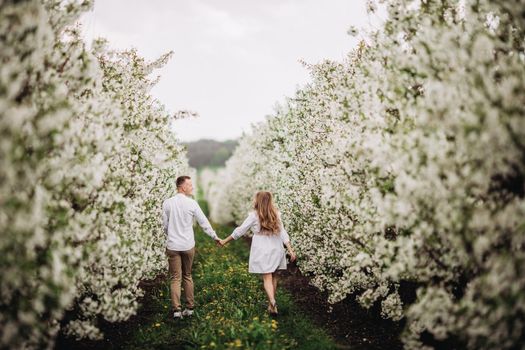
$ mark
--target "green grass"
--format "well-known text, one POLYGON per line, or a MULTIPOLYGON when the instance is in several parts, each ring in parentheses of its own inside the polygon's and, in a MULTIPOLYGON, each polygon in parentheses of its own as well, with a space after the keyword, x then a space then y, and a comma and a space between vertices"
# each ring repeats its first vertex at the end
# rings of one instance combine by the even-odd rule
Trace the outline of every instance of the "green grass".
MULTIPOLYGON (((292 296, 285 290, 278 290, 277 299, 281 315, 275 319, 270 318, 266 311, 267 303, 261 280, 258 276, 248 273, 248 248, 242 240, 234 241, 224 248, 217 248, 213 241, 199 229, 196 229, 196 244, 197 250, 193 272, 195 288, 195 313, 193 317, 177 321, 170 319, 169 314, 171 306, 168 280, 153 292, 153 305, 148 306, 148 315, 142 323, 120 347, 128 349, 286 349, 335 349, 335 343, 323 330, 317 327, 294 305, 292 296)), ((224 237, 232 231, 230 227, 216 227, 219 237, 224 237)))
MULTIPOLYGON (((145 312, 145 320, 131 335, 124 344, 118 344, 118 348, 131 349, 307 349, 335 349, 336 345, 326 332, 313 324, 295 305, 292 296, 285 290, 279 289, 277 295, 280 316, 275 319, 270 318, 266 312, 267 300, 262 287, 262 281, 259 276, 248 273, 248 248, 243 240, 233 241, 224 248, 218 248, 215 244, 199 227, 195 232, 196 252, 193 270, 193 278, 195 290, 195 313, 193 317, 176 321, 170 318, 171 307, 169 282, 165 281, 161 286, 153 291, 153 305, 148 305, 148 310, 139 310, 139 314, 145 312)), ((215 228, 218 235, 223 238, 232 232, 232 227, 220 226, 215 228)), ((199 203, 206 214, 208 210, 206 201, 200 199, 199 203)), ((203 198, 200 190, 196 197, 203 198)))

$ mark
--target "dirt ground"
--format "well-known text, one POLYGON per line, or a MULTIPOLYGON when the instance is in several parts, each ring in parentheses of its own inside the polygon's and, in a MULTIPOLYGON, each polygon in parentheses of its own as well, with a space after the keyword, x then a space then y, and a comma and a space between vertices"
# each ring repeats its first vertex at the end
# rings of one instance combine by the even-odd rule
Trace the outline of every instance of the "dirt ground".
POLYGON ((403 348, 399 336, 402 329, 402 323, 381 319, 379 308, 364 309, 351 297, 335 304, 328 304, 326 295, 310 284, 310 279, 302 275, 296 265, 293 263, 288 265, 287 271, 280 272, 280 285, 290 291, 294 297, 294 300, 312 320, 325 328, 336 341, 341 349, 388 349, 394 350, 403 348))

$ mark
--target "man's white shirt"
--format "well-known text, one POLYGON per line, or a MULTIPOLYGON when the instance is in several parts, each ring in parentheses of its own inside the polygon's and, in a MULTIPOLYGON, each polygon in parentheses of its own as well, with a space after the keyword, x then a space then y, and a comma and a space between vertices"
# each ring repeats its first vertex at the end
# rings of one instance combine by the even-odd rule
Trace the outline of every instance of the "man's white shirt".
POLYGON ((164 201, 162 211, 163 225, 164 231, 167 236, 167 247, 169 250, 184 251, 192 249, 195 245, 195 241, 193 227, 193 219, 195 218, 206 234, 215 239, 219 239, 208 220, 195 200, 182 193, 177 193, 176 195, 164 201))

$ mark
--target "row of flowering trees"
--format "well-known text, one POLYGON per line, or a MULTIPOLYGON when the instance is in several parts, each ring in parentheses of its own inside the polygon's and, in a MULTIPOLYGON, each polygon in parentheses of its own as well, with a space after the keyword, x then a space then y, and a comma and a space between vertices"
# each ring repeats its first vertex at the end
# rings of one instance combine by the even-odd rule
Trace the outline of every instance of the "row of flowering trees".
MULTIPOLYGON (((525 333, 525 6, 524 1, 454 0, 433 1, 383 0, 389 16, 378 30, 366 34, 361 44, 342 62, 326 61, 310 66, 312 81, 277 108, 274 114, 241 139, 239 147, 223 169, 207 180, 212 219, 220 222, 241 221, 250 208, 254 192, 261 189, 273 191, 299 257, 301 271, 311 275, 313 283, 329 293, 329 302, 337 302, 352 294, 365 308, 378 303, 383 317, 407 321, 402 337, 407 350, 437 347, 464 347, 474 349, 521 348, 525 333), (418 287, 414 301, 401 296, 400 287, 407 282, 418 287)), ((375 10, 375 3, 369 3, 370 12, 375 10)))
POLYGON ((97 40, 88 51, 74 24, 81 12, 93 5, 88 1, 31 0, 21 1, 0 1, 0 326, 0 348, 50 348, 59 330, 76 337, 100 338, 99 322, 103 319, 110 322, 126 320, 135 313, 141 292, 138 285, 141 280, 152 277, 164 268, 162 252, 163 237, 158 215, 159 201, 173 191, 174 177, 188 169, 185 154, 170 130, 172 117, 149 92, 157 79, 149 77, 153 70, 165 64, 170 53, 153 62, 147 62, 134 51, 114 51, 107 48, 104 40, 97 40))

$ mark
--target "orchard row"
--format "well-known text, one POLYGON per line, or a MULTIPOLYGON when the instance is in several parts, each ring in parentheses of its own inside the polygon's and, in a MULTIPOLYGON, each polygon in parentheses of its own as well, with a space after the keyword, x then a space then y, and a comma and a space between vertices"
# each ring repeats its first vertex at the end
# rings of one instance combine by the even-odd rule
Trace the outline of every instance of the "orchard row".
MULTIPOLYGON (((239 146, 223 170, 203 174, 212 217, 217 222, 241 222, 251 207, 256 190, 272 190, 299 257, 300 270, 311 275, 313 283, 329 293, 329 302, 336 302, 352 295, 366 308, 379 302, 382 315, 393 320, 407 319, 403 340, 407 349, 422 349, 440 346, 476 349, 507 349, 519 347, 525 332, 525 189, 525 100, 524 3, 520 1, 414 1, 392 0, 383 2, 389 16, 379 29, 362 34, 362 43, 341 62, 326 61, 310 66, 311 82, 277 108, 274 114, 242 138, 239 146), (407 300, 399 290, 408 284, 417 288, 415 300, 407 300)), ((376 11, 375 3, 369 2, 369 11, 376 11)))
POLYGON ((102 336, 99 326, 100 320, 114 322, 126 320, 135 313, 142 291, 138 285, 140 281, 152 277, 165 268, 163 252, 164 239, 160 223, 159 202, 174 191, 174 177, 188 171, 184 153, 169 127, 173 119, 148 92, 157 80, 149 76, 151 72, 165 64, 170 53, 153 62, 147 62, 134 51, 115 51, 108 49, 104 40, 96 40, 90 49, 86 47, 74 23, 91 3, 52 0, 0 1, 0 181, 0 348, 50 348, 59 330, 75 337, 98 339, 102 336))

